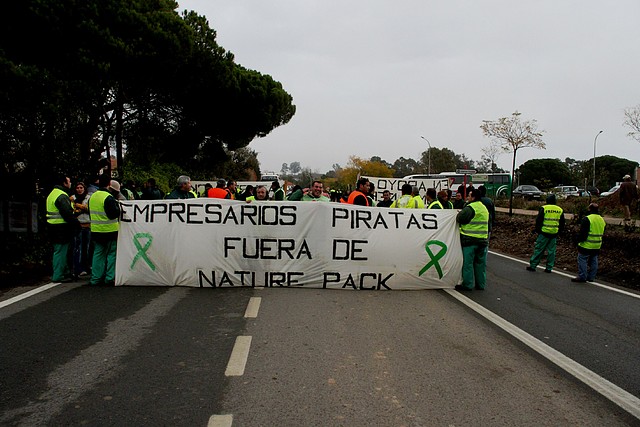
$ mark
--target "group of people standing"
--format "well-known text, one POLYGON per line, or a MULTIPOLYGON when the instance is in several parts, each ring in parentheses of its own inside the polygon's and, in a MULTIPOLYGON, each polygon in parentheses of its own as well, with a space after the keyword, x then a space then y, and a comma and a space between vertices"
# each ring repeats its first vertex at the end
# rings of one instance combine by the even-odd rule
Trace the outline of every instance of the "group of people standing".
POLYGON ((53 267, 52 282, 72 282, 82 275, 91 274, 90 284, 112 286, 115 281, 115 270, 117 235, 119 226, 120 206, 118 200, 123 198, 120 192, 120 184, 105 174, 99 177, 96 185, 92 184, 89 189, 83 182, 77 182, 72 193, 71 188, 71 179, 66 175, 60 175, 46 200, 46 216, 53 247, 53 267))

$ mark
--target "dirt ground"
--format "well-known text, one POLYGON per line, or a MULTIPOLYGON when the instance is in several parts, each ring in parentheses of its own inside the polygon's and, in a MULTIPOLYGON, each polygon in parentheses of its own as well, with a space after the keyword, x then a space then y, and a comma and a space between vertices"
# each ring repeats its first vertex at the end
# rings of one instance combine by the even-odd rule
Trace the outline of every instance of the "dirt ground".
MULTIPOLYGON (((597 278, 603 281, 640 291, 640 230, 625 231, 623 227, 607 225, 599 258, 599 265, 597 278)), ((490 250, 510 255, 527 261, 532 254, 535 241, 537 235, 532 233, 535 222, 535 216, 528 216, 514 215, 510 217, 505 213, 497 213, 496 226, 493 231, 490 243, 490 250)), ((579 222, 567 221, 567 227, 558 239, 555 268, 566 272, 570 274, 577 273, 577 252, 575 238, 579 229, 579 222)), ((540 265, 544 267, 544 257, 540 265)))

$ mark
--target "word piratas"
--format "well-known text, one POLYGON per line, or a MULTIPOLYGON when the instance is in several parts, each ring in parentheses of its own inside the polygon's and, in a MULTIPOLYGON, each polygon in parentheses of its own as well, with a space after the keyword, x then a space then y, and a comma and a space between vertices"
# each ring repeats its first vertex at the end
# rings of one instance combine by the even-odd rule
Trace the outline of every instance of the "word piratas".
POLYGON ((160 222, 194 224, 245 225, 261 225, 292 226, 296 225, 296 205, 239 204, 225 205, 217 203, 198 203, 170 202, 147 204, 139 204, 122 202, 121 222, 148 223, 160 222))
POLYGON ((437 215, 432 213, 414 213, 409 210, 391 209, 366 209, 366 210, 339 208, 333 208, 332 217, 332 227, 336 227, 338 223, 347 223, 351 229, 358 229, 362 228, 373 229, 383 228, 384 229, 394 228, 417 229, 438 229, 437 215))

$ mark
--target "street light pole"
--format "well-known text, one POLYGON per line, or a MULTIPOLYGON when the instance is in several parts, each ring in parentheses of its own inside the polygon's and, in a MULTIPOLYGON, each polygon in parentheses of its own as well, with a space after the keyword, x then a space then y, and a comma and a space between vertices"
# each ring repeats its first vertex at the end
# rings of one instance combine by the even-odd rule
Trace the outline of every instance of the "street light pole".
POLYGON ((593 164, 593 178, 592 185, 593 189, 592 190, 596 188, 595 186, 596 182, 596 144, 598 136, 604 131, 600 130, 596 135, 594 139, 594 145, 593 164))
POLYGON ((431 167, 430 154, 431 146, 429 141, 423 136, 420 137, 423 139, 427 142, 428 146, 428 175, 432 174, 431 173, 431 167))

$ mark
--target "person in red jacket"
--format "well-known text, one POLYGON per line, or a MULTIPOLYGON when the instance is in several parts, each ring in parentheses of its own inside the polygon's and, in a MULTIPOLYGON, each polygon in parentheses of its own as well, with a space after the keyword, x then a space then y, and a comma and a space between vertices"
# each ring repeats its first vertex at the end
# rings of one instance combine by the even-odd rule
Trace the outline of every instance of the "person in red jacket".
POLYGON ((347 204, 352 204, 364 206, 369 206, 369 202, 367 198, 367 194, 369 194, 370 183, 367 178, 359 178, 356 184, 356 190, 352 191, 347 200, 347 204))

